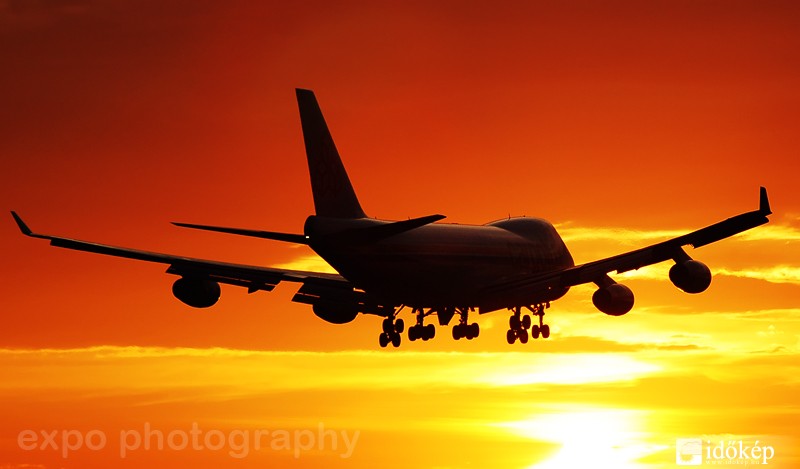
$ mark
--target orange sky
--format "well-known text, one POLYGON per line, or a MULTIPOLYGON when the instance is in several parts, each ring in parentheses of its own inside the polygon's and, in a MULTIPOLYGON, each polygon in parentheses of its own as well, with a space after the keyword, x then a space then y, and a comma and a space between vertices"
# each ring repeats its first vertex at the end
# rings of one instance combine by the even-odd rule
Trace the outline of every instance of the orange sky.
POLYGON ((293 285, 254 295, 226 286, 218 306, 197 312, 173 299, 163 266, 56 249, 21 236, 9 216, 0 226, 3 312, 0 339, 0 468, 10 467, 319 467, 579 467, 589 454, 598 467, 675 468, 675 438, 758 441, 774 446, 773 467, 798 467, 800 372, 800 198, 796 189, 800 119, 800 8, 793 2, 434 2, 309 3, 136 1, 0 1, 0 200, 23 216, 34 230, 134 247, 260 265, 307 266, 317 263, 308 250, 279 243, 182 230, 168 224, 170 220, 297 232, 313 209, 293 87, 315 90, 366 213, 391 220, 443 212, 450 222, 482 223, 511 215, 543 216, 555 223, 579 263, 633 249, 756 207, 758 185, 768 186, 774 212, 769 225, 693 253, 717 274, 708 293, 683 295, 666 280, 666 264, 622 277, 636 294, 636 308, 624 318, 606 317, 591 305, 592 286, 576 288, 548 312, 553 338, 512 348, 505 343, 506 313, 478 317, 482 330, 479 340, 454 342, 444 328, 431 343, 404 343, 400 350, 378 350, 379 318, 363 317, 345 327, 323 323, 306 307, 290 302, 293 285), (150 424, 166 431, 191 428, 193 423, 218 431, 328 428, 360 433, 351 458, 329 449, 302 453, 267 448, 236 459, 223 451, 139 451, 121 459, 116 443, 120 432, 150 424), (16 439, 23 430, 92 431, 103 430, 110 442, 102 451, 22 450, 16 439))

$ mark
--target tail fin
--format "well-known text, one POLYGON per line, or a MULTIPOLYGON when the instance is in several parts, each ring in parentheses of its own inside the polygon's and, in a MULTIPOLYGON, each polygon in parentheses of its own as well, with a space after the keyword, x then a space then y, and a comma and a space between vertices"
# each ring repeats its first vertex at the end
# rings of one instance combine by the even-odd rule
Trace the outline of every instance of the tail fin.
POLYGON ((366 218, 346 172, 313 92, 309 90, 297 89, 296 92, 305 144, 316 214, 320 216, 338 218, 366 218))

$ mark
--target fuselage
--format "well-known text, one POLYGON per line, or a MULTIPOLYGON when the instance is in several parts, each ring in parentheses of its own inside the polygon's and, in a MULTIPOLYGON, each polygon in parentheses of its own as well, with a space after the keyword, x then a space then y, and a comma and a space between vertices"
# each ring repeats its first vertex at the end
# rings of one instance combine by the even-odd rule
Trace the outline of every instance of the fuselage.
MULTIPOLYGON (((321 235, 345 232, 392 222, 370 219, 337 219, 312 216, 306 221, 305 234, 310 238, 310 246, 343 276, 370 295, 395 304, 403 304, 418 308, 459 307, 478 307, 486 303, 497 303, 496 299, 487 297, 487 288, 501 281, 569 268, 574 265, 572 257, 554 227, 547 221, 535 218, 511 218, 483 225, 431 224, 369 243, 315 243, 321 235)), ((568 292, 566 288, 545 292, 532 292, 519 299, 504 298, 504 303, 524 305, 555 300, 568 292)))

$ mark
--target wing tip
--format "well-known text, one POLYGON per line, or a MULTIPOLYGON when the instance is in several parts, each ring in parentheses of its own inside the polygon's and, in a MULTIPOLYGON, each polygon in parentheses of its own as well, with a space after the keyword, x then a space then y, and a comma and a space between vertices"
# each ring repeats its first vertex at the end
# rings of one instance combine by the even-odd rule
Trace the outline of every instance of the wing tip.
POLYGON ((16 212, 12 210, 11 214, 19 228, 22 233, 27 236, 32 236, 33 232, 16 212))

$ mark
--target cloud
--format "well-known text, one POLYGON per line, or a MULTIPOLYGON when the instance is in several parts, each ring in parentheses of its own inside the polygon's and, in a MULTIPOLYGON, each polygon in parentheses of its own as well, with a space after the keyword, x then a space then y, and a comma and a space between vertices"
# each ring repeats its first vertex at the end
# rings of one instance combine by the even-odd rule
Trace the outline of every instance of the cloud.
POLYGON ((219 387, 220 383, 257 393, 288 390, 317 389, 391 388, 410 389, 430 387, 491 387, 524 384, 568 384, 629 380, 657 371, 658 367, 622 354, 494 352, 478 353, 456 352, 415 352, 387 353, 383 350, 326 352, 296 351, 253 351, 216 348, 209 349, 102 346, 61 350, 51 349, 0 349, 0 368, 5 376, 15 376, 0 384, 0 390, 56 388, 66 390, 94 389, 116 389, 124 381, 136 389, 164 389, 192 387, 219 387), (75 379, 85 367, 92 367, 93 373, 82 379, 75 379))
MULTIPOLYGON (((652 243, 676 237, 695 231, 697 227, 693 228, 661 230, 635 230, 619 227, 582 227, 572 226, 571 222, 555 224, 555 226, 562 238, 567 242, 588 241, 612 241, 623 244, 652 243)), ((800 241, 800 229, 790 225, 771 223, 742 233, 733 238, 742 241, 800 241)))
POLYGON ((740 269, 731 269, 721 268, 715 270, 715 274, 735 277, 756 279, 763 280, 773 283, 779 283, 800 284, 800 267, 784 265, 779 266, 758 268, 740 269))
MULTIPOLYGON (((722 267, 712 268, 713 275, 760 280, 778 284, 793 284, 800 285, 800 267, 785 265, 776 265, 778 266, 757 267, 753 267, 741 269, 734 269, 722 267)), ((617 277, 624 279, 658 280, 661 281, 669 279, 669 270, 673 265, 670 261, 657 264, 630 271, 617 275, 617 277)))
POLYGON ((615 227, 581 227, 571 226, 570 222, 554 224, 556 228, 563 240, 567 242, 588 241, 596 241, 605 240, 625 243, 644 242, 662 240, 685 234, 693 230, 633 230, 625 228, 615 227))
POLYGON ((275 265, 273 267, 277 268, 295 270, 331 273, 338 273, 327 262, 320 257, 314 254, 300 256, 289 262, 275 265))

